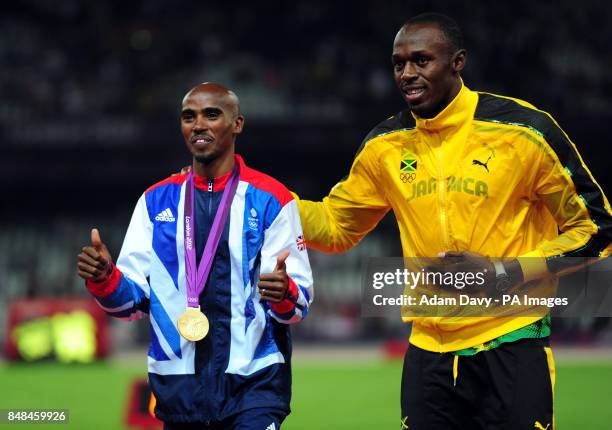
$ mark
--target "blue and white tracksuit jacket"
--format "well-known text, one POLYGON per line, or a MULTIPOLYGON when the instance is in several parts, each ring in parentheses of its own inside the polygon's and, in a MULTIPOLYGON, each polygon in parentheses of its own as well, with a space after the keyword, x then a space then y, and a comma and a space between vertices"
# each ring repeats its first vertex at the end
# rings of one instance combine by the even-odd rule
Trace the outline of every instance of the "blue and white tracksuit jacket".
MULTIPOLYGON (((288 324, 297 322, 306 316, 313 297, 312 277, 296 203, 289 191, 276 180, 246 166, 240 156, 235 156, 240 168, 240 180, 214 260, 206 288, 200 296, 200 305, 210 322, 210 332, 202 341, 189 342, 179 335, 176 322, 187 306, 183 222, 186 175, 173 176, 150 187, 138 200, 116 265, 108 278, 100 283, 87 282, 88 288, 103 309, 111 316, 133 320, 149 313, 151 338, 148 354, 149 379, 157 402, 155 410, 157 417, 167 422, 197 422, 218 421, 244 410, 257 407, 280 408, 288 413, 291 393, 291 342, 288 324), (262 303, 256 285, 260 274, 274 271, 277 255, 286 248, 292 252, 285 262, 290 281, 288 298, 277 304, 262 303)), ((198 264, 225 185, 230 173, 210 181, 196 175, 195 211, 197 260, 198 264)))

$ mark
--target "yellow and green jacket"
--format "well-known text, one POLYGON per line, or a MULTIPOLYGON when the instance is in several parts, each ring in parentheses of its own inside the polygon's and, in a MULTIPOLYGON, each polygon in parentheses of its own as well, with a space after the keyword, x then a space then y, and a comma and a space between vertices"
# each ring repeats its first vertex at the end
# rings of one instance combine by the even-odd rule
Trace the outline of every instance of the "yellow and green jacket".
MULTIPOLYGON (((612 249, 612 213, 606 197, 583 162, 575 146, 550 115, 521 100, 473 91, 462 85, 460 92, 446 108, 432 119, 418 118, 407 109, 382 122, 368 134, 356 156, 348 176, 336 185, 322 202, 298 201, 307 246, 327 252, 342 252, 357 244, 391 209, 397 219, 404 257, 435 257, 438 253, 451 250, 476 252, 491 257, 518 257, 527 281, 549 272, 558 272, 577 262, 572 257, 606 257, 612 249)), ((414 319, 410 342, 426 350, 444 352, 474 347, 538 321, 542 317, 438 317, 414 319)))

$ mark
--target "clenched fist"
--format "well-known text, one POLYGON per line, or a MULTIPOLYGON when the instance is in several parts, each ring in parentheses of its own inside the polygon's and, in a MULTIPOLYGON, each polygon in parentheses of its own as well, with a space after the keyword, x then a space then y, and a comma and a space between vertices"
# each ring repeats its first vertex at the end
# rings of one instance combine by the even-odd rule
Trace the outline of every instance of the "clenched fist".
POLYGON ((101 240, 99 230, 95 228, 91 230, 91 245, 83 247, 78 256, 78 275, 86 281, 100 282, 105 280, 108 276, 112 268, 112 258, 106 246, 101 240))
POLYGON ((260 279, 258 283, 259 292, 261 296, 261 300, 268 301, 272 303, 280 303, 286 296, 288 288, 288 274, 287 276, 285 261, 290 254, 290 250, 285 250, 278 255, 276 265, 274 270, 272 273, 260 274, 260 279))

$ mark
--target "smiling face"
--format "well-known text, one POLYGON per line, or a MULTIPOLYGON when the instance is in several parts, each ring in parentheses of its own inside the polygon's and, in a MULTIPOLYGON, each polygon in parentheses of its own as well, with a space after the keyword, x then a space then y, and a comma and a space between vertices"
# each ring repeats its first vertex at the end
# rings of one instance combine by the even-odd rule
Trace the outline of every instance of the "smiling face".
POLYGON ((460 72, 465 64, 465 49, 454 50, 453 45, 449 42, 444 33, 436 23, 418 23, 401 28, 394 41, 392 59, 395 80, 403 96, 411 111, 422 118, 433 118, 449 104, 457 94, 461 87, 460 72))
POLYGON ((221 162, 233 159, 234 151, 235 135, 241 133, 244 121, 239 112, 238 100, 234 93, 219 85, 207 83, 199 85, 190 91, 183 99, 181 114, 181 130, 187 147, 193 155, 195 161, 204 165, 208 165, 214 162, 221 162))

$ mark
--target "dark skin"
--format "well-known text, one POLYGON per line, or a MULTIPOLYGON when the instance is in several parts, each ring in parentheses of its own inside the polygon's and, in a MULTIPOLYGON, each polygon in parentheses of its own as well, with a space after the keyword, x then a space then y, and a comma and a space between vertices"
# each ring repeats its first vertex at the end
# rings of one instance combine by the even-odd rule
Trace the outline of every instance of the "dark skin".
POLYGON ((209 178, 218 177, 231 171, 234 166, 235 140, 237 135, 241 133, 244 125, 244 117, 240 115, 238 99, 235 94, 221 85, 209 83, 204 83, 195 87, 186 94, 183 100, 180 118, 181 130, 186 145, 193 157, 192 163, 195 174, 209 178))
MULTIPOLYGON (((231 171, 235 163, 235 137, 243 131, 244 118, 240 113, 238 98, 233 92, 218 84, 204 83, 195 87, 186 94, 183 100, 180 118, 181 130, 185 143, 193 158, 192 165, 195 174, 209 178, 216 178, 231 171)), ((77 268, 79 276, 87 281, 101 282, 107 279, 112 269, 112 258, 106 246, 102 241, 98 229, 93 228, 91 232, 91 244, 82 248, 78 256, 77 268)), ((273 272, 261 274, 258 284, 261 300, 277 303, 286 298, 288 287, 288 278, 285 262, 290 253, 289 249, 279 253, 273 272)))
MULTIPOLYGON (((402 27, 396 35, 393 46, 392 61, 395 81, 412 113, 419 117, 429 119, 433 118, 448 106, 461 90, 461 80, 460 73, 466 63, 466 49, 456 49, 436 23, 419 23, 402 27)), ((495 269, 488 257, 472 252, 463 252, 449 250, 439 255, 447 271, 478 272, 487 271, 487 284, 493 284, 495 280, 495 269)), ((517 260, 503 263, 514 284, 522 282, 522 272, 517 260)))
POLYGON ((112 258, 106 246, 101 240, 99 230, 94 227, 91 231, 91 245, 83 247, 81 253, 79 253, 77 265, 78 269, 78 275, 86 281, 100 282, 104 280, 108 277, 112 262, 112 258))
POLYGON ((461 89, 461 82, 460 73, 466 62, 466 49, 455 49, 436 23, 423 23, 401 28, 394 40, 392 56, 392 61, 395 81, 411 111, 416 115, 422 118, 433 118, 445 108, 455 97, 461 89))

